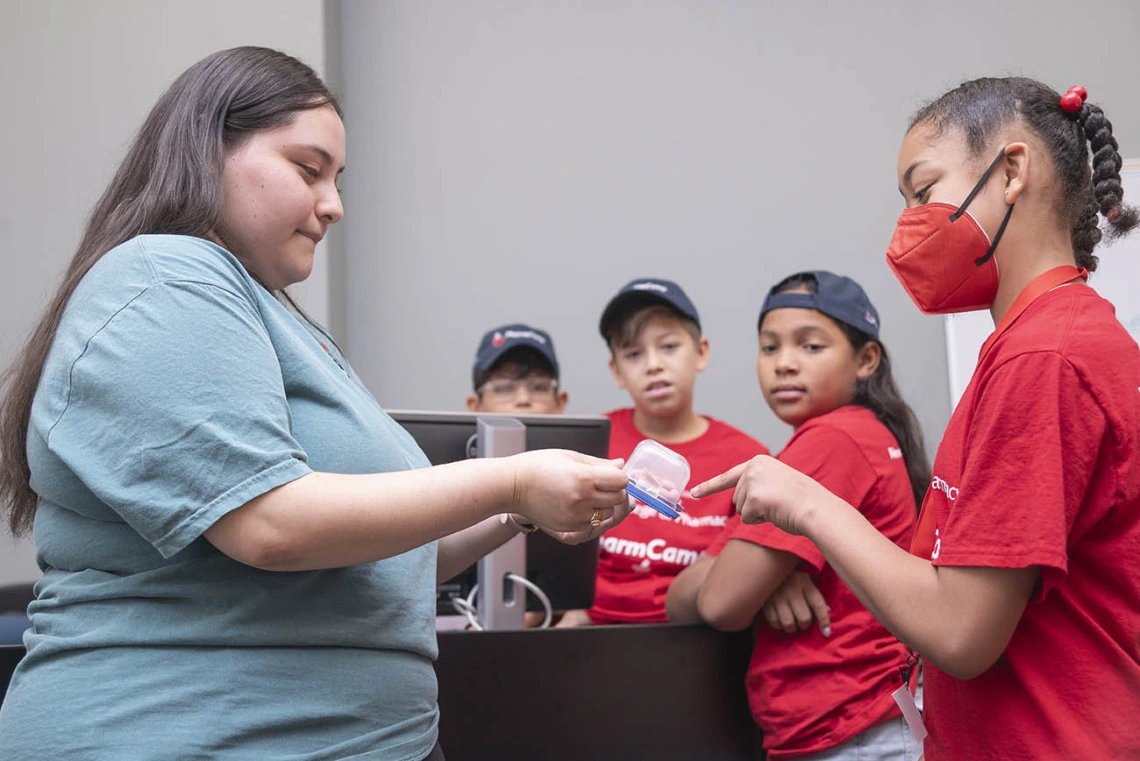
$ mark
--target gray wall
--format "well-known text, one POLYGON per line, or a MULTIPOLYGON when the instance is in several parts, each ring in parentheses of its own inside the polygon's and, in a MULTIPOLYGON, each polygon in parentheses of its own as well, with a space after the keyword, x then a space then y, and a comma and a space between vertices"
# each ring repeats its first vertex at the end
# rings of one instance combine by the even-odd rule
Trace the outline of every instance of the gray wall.
MULTIPOLYGON (((129 141, 162 90, 186 67, 212 51, 241 44, 257 44, 280 48, 321 69, 325 52, 323 3, 319 0, 195 0, 191 2, 155 2, 148 0, 53 1, 5 0, 0 6, 0 29, 4 29, 4 43, 0 48, 0 89, 6 100, 0 124, 0 145, 5 146, 0 194, 0 250, 4 274, 0 282, 0 368, 8 365, 57 283, 76 246, 88 212, 110 178, 129 141)), ((38 577, 30 541, 15 543, 0 529, 0 584, 38 577)), ((328 276, 323 257, 319 256, 313 279, 297 292, 302 303, 320 319, 328 314, 328 276)))
MULTIPOLYGON (((8 147, 0 187, 0 367, 8 364, 75 247, 84 219, 156 95, 185 67, 210 51, 241 43, 282 48, 325 70, 347 96, 350 165, 345 177, 347 218, 300 295, 309 311, 332 324, 381 402, 392 407, 458 408, 468 390, 470 357, 480 332, 496 322, 528 320, 553 330, 572 395, 571 412, 593 412, 625 403, 605 372, 606 352, 594 329, 599 310, 613 290, 629 278, 650 273, 679 280, 701 308, 714 359, 698 389, 699 409, 732 421, 777 447, 788 435, 762 404, 753 378, 755 313, 766 286, 796 268, 825 266, 859 276, 881 309, 903 385, 932 437, 940 433, 948 413, 944 342, 939 321, 918 316, 881 262, 898 207, 893 167, 905 117, 921 99, 968 75, 1022 71, 1061 87, 1083 82, 1115 122, 1125 154, 1140 155, 1140 103, 1129 86, 1140 32, 1140 9, 1126 0, 1072 4, 1053 1, 992 4, 968 0, 935 9, 915 2, 505 2, 307 0, 65 1, 6 0, 0 7, 0 88, 7 96, 0 141, 8 147)), ((0 533, 0 583, 36 576, 29 543, 14 547, 0 533)))
POLYGON ((921 101, 968 77, 1009 73, 1035 75, 1061 90, 1082 82, 1114 121, 1125 153, 1140 154, 1140 105, 1134 85, 1140 6, 1132 0, 933 3, 787 0, 522 2, 518 0, 373 2, 344 0, 341 23, 349 148, 345 199, 347 350, 383 405, 402 408, 458 408, 469 391, 471 354, 482 331, 502 321, 529 321, 552 331, 571 395, 570 412, 599 412, 628 402, 610 380, 596 322, 604 302, 626 279, 649 274, 678 280, 700 308, 712 349, 710 367, 697 385, 697 406, 779 447, 790 433, 765 407, 755 382, 755 317, 765 290, 778 279, 798 269, 827 267, 859 278, 880 309, 902 387, 935 443, 950 413, 942 321, 918 314, 883 262, 900 204, 894 166, 907 117, 921 101))

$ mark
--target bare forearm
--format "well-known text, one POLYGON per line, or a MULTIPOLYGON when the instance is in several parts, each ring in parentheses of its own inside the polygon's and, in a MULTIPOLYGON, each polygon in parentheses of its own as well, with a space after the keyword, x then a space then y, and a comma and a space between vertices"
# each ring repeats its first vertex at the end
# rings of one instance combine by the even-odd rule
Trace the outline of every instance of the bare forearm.
POLYGON ((826 506, 827 520, 821 520, 809 530, 809 536, 826 557, 832 567, 872 614, 899 638, 913 647, 923 650, 928 638, 923 636, 925 628, 937 631, 942 629, 930 616, 939 617, 936 605, 930 605, 931 595, 936 593, 936 573, 929 562, 904 551, 884 536, 856 510, 834 496, 828 495, 835 503, 826 506))
POLYGON ((487 554, 501 546, 514 537, 519 535, 518 529, 509 521, 505 526, 498 516, 493 516, 473 526, 440 539, 438 547, 437 576, 437 583, 442 583, 452 578, 487 554))
POLYGON ((512 507, 515 473, 505 460, 473 460, 438 467, 391 473, 360 475, 313 473, 264 494, 219 520, 207 533, 207 538, 227 554, 266 570, 295 571, 349 566, 391 557, 462 530, 512 507))
POLYGON ((669 621, 675 623, 690 624, 702 622, 697 603, 700 592, 709 571, 715 559, 702 554, 698 560, 680 573, 669 586, 666 601, 666 613, 669 621))
POLYGON ((904 550, 876 530, 858 511, 830 493, 810 516, 806 531, 842 579, 874 616, 896 636, 944 671, 967 679, 988 668, 1002 653, 1028 600, 1036 575, 1036 569, 1008 569, 939 567, 904 550))
MULTIPOLYGON (((896 636, 919 651, 943 671, 967 679, 985 671, 1000 657, 1018 624, 1041 573, 1038 567, 934 566, 930 561, 913 556, 882 535, 855 509, 809 477, 775 458, 759 456, 691 489, 696 498, 734 487, 734 501, 744 523, 768 521, 788 532, 809 537, 860 601, 896 636)), ((971 509, 1000 510, 1000 505, 974 505, 971 509)), ((704 616, 703 599, 697 603, 704 616)))
POLYGON ((709 570, 697 600, 699 614, 704 621, 721 631, 741 631, 748 628, 771 595, 786 579, 800 562, 800 558, 792 554, 736 539, 730 539, 709 570))

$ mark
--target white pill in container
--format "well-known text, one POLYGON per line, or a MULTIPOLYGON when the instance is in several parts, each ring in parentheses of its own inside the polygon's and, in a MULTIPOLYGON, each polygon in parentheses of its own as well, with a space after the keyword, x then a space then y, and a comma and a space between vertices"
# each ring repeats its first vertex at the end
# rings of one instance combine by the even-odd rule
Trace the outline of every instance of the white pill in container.
POLYGON ((681 455, 653 440, 645 439, 638 444, 623 468, 629 478, 629 483, 626 490, 632 496, 667 517, 676 519, 683 508, 679 502, 690 477, 690 468, 686 459, 681 455))

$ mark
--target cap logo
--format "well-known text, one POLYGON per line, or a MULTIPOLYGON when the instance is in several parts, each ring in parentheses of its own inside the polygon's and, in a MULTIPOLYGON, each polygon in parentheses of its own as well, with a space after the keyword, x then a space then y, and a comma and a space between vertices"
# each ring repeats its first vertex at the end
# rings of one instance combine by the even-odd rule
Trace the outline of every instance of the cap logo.
POLYGON ((878 327, 878 323, 875 317, 868 310, 864 316, 867 323, 873 326, 878 327))
POLYGON ((546 338, 537 332, 529 330, 524 331, 512 330, 508 330, 502 333, 496 333, 492 342, 495 347, 501 346, 504 341, 508 339, 528 340, 543 345, 547 343, 546 338))
POLYGON ((668 293, 668 287, 658 283, 646 281, 648 282, 637 283, 630 286, 630 290, 647 291, 653 291, 661 293, 668 293))

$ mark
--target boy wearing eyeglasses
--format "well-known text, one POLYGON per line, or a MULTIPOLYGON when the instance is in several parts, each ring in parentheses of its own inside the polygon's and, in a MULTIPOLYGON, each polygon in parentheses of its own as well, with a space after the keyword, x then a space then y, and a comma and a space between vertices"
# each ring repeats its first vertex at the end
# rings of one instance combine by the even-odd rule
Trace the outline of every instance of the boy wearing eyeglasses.
POLYGON ((510 324, 490 330, 483 336, 476 353, 473 371, 473 394, 467 397, 467 409, 472 412, 531 414, 561 414, 565 409, 569 394, 559 386, 559 367, 550 335, 544 331, 524 324, 510 324))

